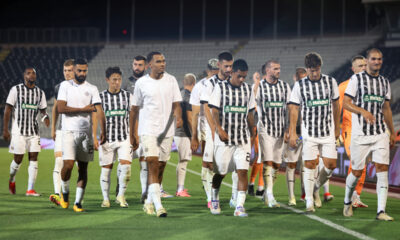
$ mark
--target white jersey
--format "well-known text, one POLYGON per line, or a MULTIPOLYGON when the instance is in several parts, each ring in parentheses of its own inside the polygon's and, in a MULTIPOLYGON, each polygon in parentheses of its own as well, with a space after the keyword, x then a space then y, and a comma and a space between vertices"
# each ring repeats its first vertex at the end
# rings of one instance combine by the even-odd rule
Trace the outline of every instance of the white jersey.
POLYGON ((242 83, 239 87, 231 85, 230 81, 224 81, 216 84, 209 101, 210 108, 215 108, 219 109, 219 124, 227 133, 229 137, 228 141, 226 143, 222 143, 218 137, 215 138, 215 145, 243 145, 249 143, 250 135, 247 119, 249 112, 255 109, 255 98, 252 89, 247 83, 242 83))
POLYGON ((363 135, 368 136, 381 134, 385 132, 387 127, 384 121, 382 109, 385 101, 390 101, 391 97, 391 90, 389 80, 380 75, 376 77, 371 76, 366 72, 361 72, 352 76, 345 92, 346 95, 352 98, 355 105, 368 111, 374 116, 376 120, 374 124, 370 124, 359 114, 352 113, 352 135, 363 135))
POLYGON ((123 141, 129 138, 129 112, 132 105, 133 97, 131 93, 122 89, 117 93, 111 93, 107 90, 105 90, 100 93, 100 97, 102 101, 102 107, 105 114, 106 120, 106 129, 107 141, 110 143, 116 141, 123 141))
POLYGON ((332 102, 338 100, 339 96, 337 83, 335 79, 321 73, 321 77, 318 81, 313 81, 306 77, 296 82, 293 89, 290 99, 290 104, 301 105, 302 127, 302 135, 306 137, 308 136, 316 138, 327 137, 334 134, 334 123, 332 107, 332 102))
POLYGON ((46 109, 47 105, 45 94, 40 88, 36 86, 33 88, 28 88, 25 84, 21 83, 12 87, 7 98, 6 103, 14 108, 12 119, 12 127, 11 134, 19 134, 25 136, 35 136, 39 134, 39 128, 37 120, 37 117, 39 110, 46 109))
POLYGON ((278 137, 283 137, 286 126, 286 118, 287 104, 289 100, 291 92, 290 85, 287 83, 279 79, 275 84, 268 83, 266 79, 262 79, 257 90, 256 97, 259 121, 266 130, 269 136, 278 137))
POLYGON ((204 113, 204 107, 205 106, 201 105, 200 100, 201 93, 205 90, 206 82, 207 78, 203 78, 198 82, 196 84, 192 90, 190 99, 189 103, 192 105, 196 106, 200 106, 199 121, 199 122, 204 121, 206 121, 204 113))
MULTIPOLYGON (((145 75, 136 82, 132 105, 141 107, 138 131, 139 131, 139 136, 158 136, 165 131, 169 117, 172 113, 172 103, 182 101, 182 98, 177 81, 175 77, 165 72, 162 78, 158 80, 151 78, 149 74, 145 75)), ((170 125, 165 137, 170 137, 174 135, 174 126, 170 125)))
MULTIPOLYGON (((68 107, 78 108, 82 108, 90 104, 101 104, 101 101, 97 87, 85 81, 85 82, 81 84, 77 84, 74 80, 68 80, 61 83, 57 99, 59 101, 66 101, 68 107)), ((77 113, 75 114, 62 114, 62 131, 70 131, 91 132, 91 113, 77 113)))

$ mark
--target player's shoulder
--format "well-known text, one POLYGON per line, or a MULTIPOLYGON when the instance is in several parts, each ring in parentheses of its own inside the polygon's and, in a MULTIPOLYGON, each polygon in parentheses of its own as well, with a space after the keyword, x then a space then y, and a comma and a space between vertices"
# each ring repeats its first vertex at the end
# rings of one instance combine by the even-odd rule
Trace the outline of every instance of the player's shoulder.
POLYGON ((137 80, 135 84, 135 88, 138 87, 139 87, 145 83, 147 83, 145 82, 152 79, 150 78, 149 74, 145 74, 145 75, 141 77, 138 79, 137 80))
POLYGON ((278 79, 278 81, 279 83, 287 88, 290 88, 290 84, 287 82, 281 79, 278 79))

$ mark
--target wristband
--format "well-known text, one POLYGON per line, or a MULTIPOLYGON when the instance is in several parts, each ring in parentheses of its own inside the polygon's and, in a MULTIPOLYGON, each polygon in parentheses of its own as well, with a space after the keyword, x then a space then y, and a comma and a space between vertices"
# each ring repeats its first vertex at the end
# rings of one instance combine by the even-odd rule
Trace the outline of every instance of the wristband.
POLYGON ((44 122, 45 119, 50 117, 46 114, 46 115, 41 118, 41 122, 44 122))

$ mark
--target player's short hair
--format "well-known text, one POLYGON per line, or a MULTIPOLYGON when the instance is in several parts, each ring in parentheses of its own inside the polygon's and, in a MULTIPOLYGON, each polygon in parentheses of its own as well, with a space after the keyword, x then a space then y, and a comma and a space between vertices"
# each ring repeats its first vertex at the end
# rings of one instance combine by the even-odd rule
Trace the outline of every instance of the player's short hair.
POLYGON ((312 68, 321 67, 323 63, 322 60, 321 56, 317 53, 315 52, 311 52, 305 55, 305 67, 308 68, 312 68))
POLYGON ((364 60, 365 58, 365 57, 361 55, 357 55, 355 56, 351 59, 351 63, 353 63, 357 60, 364 60))
POLYGON ((224 60, 227 61, 232 61, 233 59, 233 57, 231 53, 226 51, 225 52, 221 52, 218 56, 218 61, 221 62, 224 60))
POLYGON ((265 68, 270 68, 271 66, 271 64, 280 64, 279 61, 271 59, 272 60, 268 60, 265 64, 265 68))
POLYGON ((162 53, 157 51, 154 51, 150 52, 147 56, 147 61, 150 62, 151 62, 155 54, 156 55, 162 55, 162 53))
POLYGON ((25 67, 23 73, 24 74, 25 74, 26 70, 31 69, 33 69, 36 73, 36 71, 35 67, 34 67, 30 65, 29 65, 25 67))
POLYGON ((377 48, 372 48, 368 50, 367 50, 366 54, 367 60, 370 56, 370 54, 374 53, 378 53, 382 56, 383 56, 382 52, 377 48))
POLYGON ((142 59, 145 63, 146 61, 146 57, 145 57, 141 55, 138 55, 134 57, 134 60, 138 61, 142 61, 142 59))
POLYGON ((196 76, 192 73, 188 73, 184 75, 183 84, 185 86, 191 86, 195 84, 196 82, 196 76))
POLYGON ((74 64, 74 59, 68 59, 64 61, 63 65, 64 67, 73 66, 74 64))
POLYGON ((117 74, 122 75, 122 71, 121 70, 118 66, 113 66, 115 67, 108 67, 105 72, 106 77, 107 79, 110 78, 111 75, 116 73, 117 74))
POLYGON ((297 69, 296 67, 295 75, 297 80, 300 80, 301 79, 301 75, 306 74, 306 69, 302 67, 298 67, 297 69))
POLYGON ((88 62, 86 58, 79 58, 75 60, 73 65, 75 66, 78 65, 88 65, 88 62))
POLYGON ((235 60, 232 67, 233 72, 237 72, 239 70, 245 72, 243 71, 248 71, 248 66, 247 62, 243 59, 237 59, 239 60, 235 60))
POLYGON ((266 75, 266 64, 263 64, 261 68, 261 73, 263 76, 266 75))

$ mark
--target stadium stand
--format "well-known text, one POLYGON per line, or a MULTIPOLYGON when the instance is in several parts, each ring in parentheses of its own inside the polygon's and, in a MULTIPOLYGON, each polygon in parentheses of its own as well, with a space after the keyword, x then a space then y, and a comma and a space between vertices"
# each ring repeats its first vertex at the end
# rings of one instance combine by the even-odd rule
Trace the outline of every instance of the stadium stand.
POLYGON ((93 45, 89 46, 76 46, 71 45, 67 46, 58 46, 50 47, 42 46, 20 47, 14 47, 0 64, 0 80, 1 103, 5 103, 9 91, 12 86, 23 81, 22 74, 24 68, 29 65, 35 67, 37 71, 37 80, 38 86, 44 90, 48 99, 54 96, 54 87, 62 78, 63 80, 62 67, 63 62, 68 58, 73 58, 82 57, 86 58, 90 61, 102 48, 102 46, 93 45))
POLYGON ((208 59, 212 58, 217 56, 219 52, 226 50, 233 50, 238 43, 233 41, 231 42, 206 42, 184 43, 167 43, 135 44, 128 44, 124 45, 110 44, 105 46, 90 63, 90 73, 88 76, 88 81, 96 84, 99 88, 101 90, 105 89, 107 85, 105 81, 105 69, 110 66, 119 66, 123 71, 124 77, 122 78, 127 79, 132 73, 131 65, 134 56, 138 55, 142 55, 146 56, 150 51, 160 51, 165 55, 167 63, 166 71, 176 77, 179 83, 183 78, 184 74, 191 72, 199 76, 205 70, 208 59))

